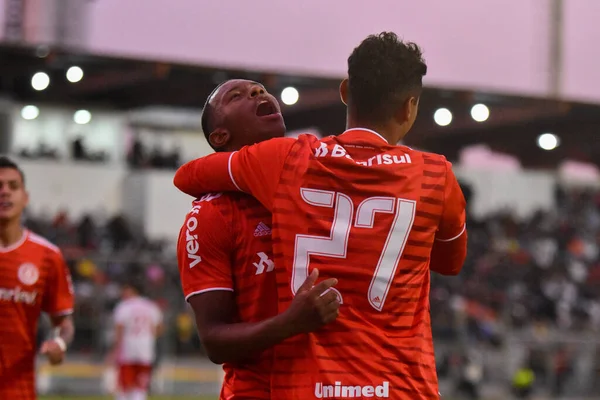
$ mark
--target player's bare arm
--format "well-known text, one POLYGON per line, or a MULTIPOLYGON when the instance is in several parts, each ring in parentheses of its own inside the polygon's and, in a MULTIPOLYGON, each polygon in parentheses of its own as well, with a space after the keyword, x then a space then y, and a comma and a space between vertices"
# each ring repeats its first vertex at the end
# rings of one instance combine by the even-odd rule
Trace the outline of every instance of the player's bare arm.
POLYGON ((68 315, 66 316, 52 316, 51 321, 53 328, 54 336, 41 344, 40 353, 46 355, 51 365, 56 365, 62 363, 68 346, 73 340, 75 330, 72 316, 68 315))
POLYGON ((335 320, 339 313, 339 303, 335 292, 327 290, 337 283, 337 279, 328 279, 314 285, 318 277, 316 268, 306 280, 296 295, 291 305, 285 312, 266 320, 256 323, 236 323, 237 312, 233 292, 225 291, 211 291, 191 297, 189 302, 194 311, 200 338, 210 360, 215 363, 220 364, 226 362, 239 362, 250 359, 265 350, 295 335, 314 331, 335 320))

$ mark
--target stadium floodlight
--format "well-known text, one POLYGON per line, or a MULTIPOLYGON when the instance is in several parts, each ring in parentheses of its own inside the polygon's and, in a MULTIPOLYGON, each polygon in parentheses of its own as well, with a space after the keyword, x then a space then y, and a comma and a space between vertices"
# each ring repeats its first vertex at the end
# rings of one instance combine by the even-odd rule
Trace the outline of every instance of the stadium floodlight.
POLYGON ((87 110, 81 110, 75 111, 73 119, 75 123, 80 125, 84 125, 89 123, 91 121, 92 117, 91 113, 87 110))
POLYGON ((298 101, 299 97, 299 93, 297 89, 293 87, 286 87, 281 93, 281 99, 284 104, 288 105, 292 105, 296 103, 298 101))
POLYGON ((560 141, 558 137, 554 134, 550 133, 543 133, 538 137, 537 142, 538 146, 544 150, 550 151, 558 147, 560 143, 560 141))
POLYGON ((475 104, 471 109, 471 116, 475 121, 479 122, 483 122, 487 120, 489 118, 490 112, 489 108, 484 104, 479 103, 481 104, 475 104))
POLYGON ((36 72, 38 73, 34 74, 31 80, 31 84, 33 88, 37 91, 42 91, 46 89, 49 85, 50 83, 50 79, 49 75, 43 72, 36 72))
POLYGON ((22 108, 21 113, 21 117, 25 120, 32 120, 36 119, 39 115, 39 108, 33 105, 27 105, 22 108))
POLYGON ((83 70, 80 67, 76 66, 72 66, 67 70, 66 75, 68 81, 72 83, 76 83, 79 82, 83 78, 84 74, 83 70))
POLYGON ((452 121, 453 116, 450 110, 446 108, 440 108, 435 111, 434 116, 434 122, 440 126, 445 126, 449 125, 452 121))
POLYGON ((41 45, 36 48, 35 53, 38 58, 43 58, 47 57, 50 53, 50 49, 49 46, 45 45, 41 45))

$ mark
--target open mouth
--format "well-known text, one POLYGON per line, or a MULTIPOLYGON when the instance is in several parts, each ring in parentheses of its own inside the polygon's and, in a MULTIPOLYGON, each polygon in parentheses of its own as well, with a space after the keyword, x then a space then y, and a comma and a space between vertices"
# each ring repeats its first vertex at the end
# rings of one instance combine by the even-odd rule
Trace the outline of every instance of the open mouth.
POLYGON ((274 104, 273 104, 269 101, 262 101, 258 106, 256 111, 256 115, 260 117, 268 116, 271 115, 276 114, 279 112, 278 111, 274 104))
POLYGON ((10 209, 13 205, 13 203, 12 202, 4 201, 0 201, 0 210, 6 210, 10 209))

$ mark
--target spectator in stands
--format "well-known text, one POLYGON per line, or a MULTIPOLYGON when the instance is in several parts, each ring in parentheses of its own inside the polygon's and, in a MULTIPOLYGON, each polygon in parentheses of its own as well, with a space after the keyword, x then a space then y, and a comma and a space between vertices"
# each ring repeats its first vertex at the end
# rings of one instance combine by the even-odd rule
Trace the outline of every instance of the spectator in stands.
POLYGON ((78 161, 81 160, 86 160, 88 157, 87 151, 84 144, 82 136, 79 136, 73 140, 72 145, 72 155, 73 159, 78 161))
POLYGON ((77 228, 78 245, 82 248, 88 250, 92 250, 97 248, 97 234, 96 236, 97 229, 95 225, 92 217, 88 213, 82 219, 79 224, 77 228))
POLYGON ((110 237, 112 241, 113 248, 117 251, 123 250, 127 245, 131 244, 133 240, 133 236, 130 230, 127 220, 121 215, 117 215, 109 221, 107 228, 110 237))
POLYGON ((535 380, 535 374, 529 365, 525 364, 519 368, 514 375, 512 385, 515 396, 520 399, 526 399, 530 397, 533 391, 535 380))
POLYGON ((128 162, 131 168, 142 168, 146 163, 146 152, 145 147, 141 140, 140 135, 136 134, 133 141, 132 146, 128 154, 128 162))

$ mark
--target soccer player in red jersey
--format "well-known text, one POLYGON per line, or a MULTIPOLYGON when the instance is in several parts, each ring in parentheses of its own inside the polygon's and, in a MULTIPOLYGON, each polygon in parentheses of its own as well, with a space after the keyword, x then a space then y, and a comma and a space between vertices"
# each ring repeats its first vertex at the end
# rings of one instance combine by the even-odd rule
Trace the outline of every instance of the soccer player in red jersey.
MULTIPOLYGON (((195 200, 181 229, 178 244, 178 261, 184 294, 194 311, 201 341, 211 361, 224 364, 225 377, 221 394, 222 400, 251 399, 270 399, 270 379, 273 360, 272 346, 296 334, 315 330, 336 318, 339 306, 334 292, 319 296, 337 282, 330 278, 312 288, 317 278, 317 270, 309 277, 288 309, 278 315, 276 278, 271 236, 271 214, 255 198, 239 193, 212 193, 195 200)), ((217 87, 209 97, 202 113, 202 125, 208 142, 217 152, 236 150, 245 145, 285 135, 285 127, 277 101, 258 83, 245 80, 230 80, 217 87)))
POLYGON ((341 303, 339 319, 317 332, 292 338, 276 348, 274 372, 272 376, 272 399, 293 399, 367 397, 401 399, 435 399, 439 397, 429 313, 430 270, 453 276, 460 271, 466 255, 465 201, 450 164, 443 156, 396 145, 409 131, 415 120, 426 67, 417 44, 401 42, 393 32, 367 37, 348 58, 348 77, 340 87, 342 99, 348 105, 347 130, 341 135, 320 140, 310 135, 302 135, 297 139, 275 139, 231 153, 220 153, 187 163, 176 173, 175 186, 192 195, 219 190, 235 190, 250 193, 272 212, 275 262, 282 267, 277 270, 280 307, 285 309, 312 268, 318 267, 324 278, 335 276, 340 281, 335 289, 341 303))
POLYGON ((31 400, 36 399, 34 370, 37 324, 42 311, 48 313, 55 330, 55 336, 42 344, 40 352, 46 355, 52 365, 62 363, 67 346, 73 338, 74 329, 71 317, 74 301, 70 274, 59 249, 45 239, 25 229, 21 223, 23 211, 28 202, 28 195, 25 188, 24 175, 17 165, 6 157, 0 157, 0 319, 2 323, 0 330, 0 399, 31 400))

